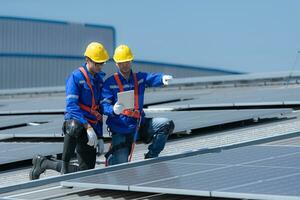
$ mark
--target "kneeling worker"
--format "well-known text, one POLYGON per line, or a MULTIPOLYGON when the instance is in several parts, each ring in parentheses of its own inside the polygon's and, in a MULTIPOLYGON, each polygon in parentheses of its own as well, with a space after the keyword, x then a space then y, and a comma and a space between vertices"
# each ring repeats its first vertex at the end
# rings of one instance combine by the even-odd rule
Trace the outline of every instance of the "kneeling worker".
POLYGON ((55 170, 63 174, 84 170, 95 168, 96 158, 96 147, 98 147, 98 153, 103 153, 104 149, 104 143, 102 137, 102 112, 100 104, 104 73, 101 71, 105 63, 109 58, 108 54, 103 45, 97 42, 92 42, 87 47, 84 55, 86 63, 74 71, 68 78, 66 84, 66 107, 65 120, 63 125, 64 139, 62 161, 60 160, 49 159, 40 155, 35 156, 32 161, 33 165, 29 175, 31 180, 38 179, 43 172, 47 169, 55 170), (79 166, 70 164, 70 159, 74 154, 76 148, 76 152, 79 166))
POLYGON ((127 162, 131 157, 132 145, 136 138, 134 138, 137 131, 140 139, 147 144, 151 143, 148 147, 148 151, 145 155, 145 159, 150 158, 158 157, 159 153, 163 150, 168 137, 174 130, 174 125, 173 121, 165 118, 146 118, 143 110, 144 98, 144 92, 146 87, 156 87, 164 85, 168 85, 168 81, 173 78, 172 76, 159 73, 146 73, 142 72, 134 73, 131 69, 131 62, 133 59, 133 55, 129 47, 125 45, 120 45, 115 50, 113 58, 119 71, 105 81, 102 93, 103 97, 102 105, 103 105, 104 114, 108 116, 106 123, 112 135, 112 142, 111 147, 106 156, 108 165, 113 165, 127 162), (134 90, 134 109, 125 109, 124 105, 119 102, 118 101, 117 93, 130 90, 134 90))

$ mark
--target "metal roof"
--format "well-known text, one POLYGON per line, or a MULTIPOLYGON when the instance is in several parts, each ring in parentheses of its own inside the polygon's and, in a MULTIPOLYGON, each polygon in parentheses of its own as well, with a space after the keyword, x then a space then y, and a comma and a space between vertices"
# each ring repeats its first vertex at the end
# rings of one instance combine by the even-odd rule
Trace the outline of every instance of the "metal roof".
MULTIPOLYGON (((68 181, 73 183, 74 179, 102 173, 108 173, 115 171, 128 169, 132 167, 145 166, 150 169, 149 165, 152 165, 159 162, 170 162, 167 160, 179 157, 192 156, 200 152, 204 152, 208 153, 217 149, 227 149, 236 148, 236 152, 247 145, 256 145, 266 143, 263 146, 259 145, 259 149, 268 148, 279 149, 280 155, 285 148, 279 148, 275 141, 291 141, 290 137, 296 140, 300 133, 300 126, 299 113, 288 109, 231 110, 191 111, 167 111, 159 108, 157 109, 148 109, 146 113, 150 116, 164 116, 172 118, 176 121, 177 127, 183 127, 187 130, 195 125, 195 127, 208 126, 214 124, 222 124, 240 119, 255 119, 254 123, 234 126, 226 129, 210 130, 196 129, 192 131, 193 134, 180 138, 169 140, 160 158, 139 162, 146 150, 147 146, 142 143, 136 146, 132 163, 105 168, 103 168, 103 157, 98 158, 98 164, 96 169, 60 176, 54 176, 58 174, 49 172, 41 180, 26 182, 28 177, 24 177, 24 173, 28 173, 29 167, 13 170, 9 176, 7 172, 0 174, 0 182, 5 183, 0 188, 0 198, 25 199, 62 199, 70 197, 77 198, 104 198, 103 193, 107 192, 111 197, 121 193, 105 190, 89 189, 67 188, 60 186, 60 181, 68 181), (270 116, 272 120, 261 121, 256 119, 270 116), (12 179, 17 177, 20 183, 15 185, 12 179)), ((284 100, 293 100, 297 98, 298 85, 291 85, 287 87, 278 86, 266 87, 229 88, 207 89, 203 90, 193 86, 188 89, 179 87, 176 89, 172 88, 165 90, 148 91, 149 98, 152 98, 152 103, 171 103, 166 101, 177 101, 177 103, 187 98, 204 99, 206 105, 211 103, 213 99, 217 100, 213 103, 222 104, 222 99, 230 101, 236 99, 240 102, 249 104, 262 101, 262 97, 267 97, 271 94, 274 99, 284 97, 284 100), (246 96, 250 100, 245 102, 241 100, 246 96), (159 96, 168 98, 159 99, 159 96)), ((155 191, 155 193, 150 193, 125 192, 129 195, 142 195, 138 198, 144 199, 157 197, 165 198, 159 191, 155 191)), ((232 199, 236 197, 230 195, 240 193, 239 191, 225 191, 228 193, 222 195, 232 199)), ((219 194, 207 188, 210 196, 219 194)), ((172 197, 178 198, 186 193, 182 192, 172 197)), ((151 179, 155 175, 151 174, 143 177, 151 179)), ((234 164, 233 168, 242 171, 238 166, 238 164, 234 164)), ((200 195, 196 193, 189 193, 187 198, 191 198, 191 195, 200 195)), ((263 175, 267 176, 270 170, 266 170, 263 175)), ((12 118, 17 121, 23 118, 12 118)), ((1 113, 4 118, 7 114, 1 113)), ((194 168, 188 171, 198 170, 194 168)), ((297 147, 297 143, 292 145, 297 147)), ((238 186, 242 189, 243 185, 238 186)), ((165 195, 166 198, 171 196, 165 195)), ((43 109, 43 105, 39 108, 43 109)), ((1 111, 5 112, 5 108, 1 111)), ((44 124, 40 124, 37 128, 44 124)), ((236 198, 244 198, 242 196, 236 198)))

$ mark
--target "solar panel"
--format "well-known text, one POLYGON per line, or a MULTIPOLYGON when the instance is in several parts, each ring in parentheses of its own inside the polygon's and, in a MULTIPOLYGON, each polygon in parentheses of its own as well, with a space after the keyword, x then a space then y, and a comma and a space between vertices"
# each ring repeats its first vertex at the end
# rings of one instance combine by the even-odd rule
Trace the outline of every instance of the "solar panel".
POLYGON ((61 96, 51 97, 52 96, 47 96, 45 97, 40 97, 22 98, 3 100, 0 101, 0 113, 4 113, 25 112, 33 112, 52 111, 57 111, 64 112, 65 106, 65 97, 61 96))
POLYGON ((0 128, 3 129, 7 127, 18 126, 24 126, 32 124, 32 125, 36 124, 40 124, 50 122, 62 118, 62 115, 12 115, 8 116, 0 116, 0 128))
MULTIPOLYGON (((281 87, 269 87, 255 88, 248 87, 247 89, 243 88, 232 88, 210 89, 181 89, 174 90, 150 91, 145 93, 145 105, 148 105, 152 108, 179 107, 183 108, 194 107, 198 107, 217 106, 215 107, 226 106, 259 105, 281 105, 285 103, 288 104, 294 103, 295 104, 299 104, 300 95, 299 88, 295 87, 281 87), (189 100, 183 100, 185 99, 191 99, 189 100), (167 103, 172 102, 174 103, 167 103)), ((49 96, 37 97, 23 98, 4 100, 6 99, 0 100, 0 114, 14 113, 19 112, 61 112, 63 113, 65 109, 65 95, 60 96, 49 96)))
MULTIPOLYGON (((265 160, 265 159, 269 160, 276 157, 277 160, 279 156, 285 155, 283 156, 292 155, 297 149, 296 154, 300 153, 300 149, 296 148, 296 149, 288 147, 283 147, 263 146, 254 146, 256 147, 248 146, 250 147, 237 148, 215 153, 215 152, 186 158, 177 159, 176 162, 191 163, 199 163, 214 164, 231 165, 235 165, 239 164, 244 163, 251 165, 252 162, 258 163, 265 160)), ((300 167, 300 161, 299 164, 300 167)))
POLYGON ((0 165, 1 165, 13 162, 32 159, 34 155, 40 154, 43 155, 53 155, 57 154, 62 153, 63 144, 61 143, 9 143, 1 142, 0 145, 0 165))
MULTIPOLYGON (((175 128, 174 133, 190 133, 192 130, 206 127, 229 123, 257 118, 272 117, 277 117, 282 114, 286 114, 291 113, 292 109, 255 109, 251 110, 229 110, 207 111, 183 111, 161 112, 150 112, 146 111, 146 117, 165 117, 173 120, 175 124, 175 128)), ((26 126, 22 127, 5 129, 0 131, 0 138, 3 137, 7 138, 8 137, 62 137, 62 132, 61 128, 63 123, 63 115, 30 115, 26 116, 8 116, 10 117, 2 116, 0 119, 1 125, 0 127, 4 127, 10 124, 11 125, 24 124, 30 122, 40 121, 48 122, 35 126, 26 126), (2 126, 2 121, 5 122, 2 126)), ((105 122, 103 128, 104 136, 107 138, 108 134, 105 122)), ((104 117, 104 122, 106 119, 104 117)))
POLYGON ((261 181, 256 182, 245 186, 240 186, 235 188, 222 190, 218 191, 213 191, 211 196, 218 197, 225 197, 238 198, 240 197, 252 199, 299 199, 300 193, 299 187, 300 183, 300 173, 296 174, 293 174, 281 177, 281 178, 275 177, 277 178, 270 178, 269 180, 261 181), (275 194, 281 194, 280 195, 275 194))
POLYGON ((299 88, 273 87, 275 88, 236 88, 208 90, 202 90, 202 92, 207 91, 207 93, 190 95, 185 97, 185 91, 182 91, 183 96, 188 99, 192 98, 191 100, 181 101, 151 106, 148 108, 163 108, 167 107, 174 108, 180 108, 203 107, 213 107, 228 106, 257 105, 281 105, 285 103, 290 103, 292 102, 298 104, 300 103, 299 101, 300 97, 299 88))
MULTIPOLYGON (((270 169, 264 168, 259 169, 255 167, 239 166, 233 166, 229 168, 217 169, 209 172, 189 174, 185 176, 177 177, 167 180, 163 180, 151 183, 144 183, 130 187, 131 191, 140 191, 149 190, 146 188, 156 189, 160 193, 170 193, 167 191, 173 192, 178 194, 176 190, 178 189, 181 190, 193 191, 195 193, 198 191, 203 191, 212 192, 220 190, 224 188, 235 188, 241 185, 247 185, 256 182, 267 180, 273 178, 274 176, 278 178, 285 176, 293 175, 297 174, 297 170, 293 170, 287 171, 284 169, 273 169, 270 173, 270 169)), ((277 193, 276 188, 273 192, 273 194, 282 195, 281 193, 277 193)), ((204 194, 200 193, 196 196, 201 196, 204 194)))
POLYGON ((223 124, 252 119, 274 117, 278 117, 282 114, 284 115, 292 112, 292 109, 252 109, 250 110, 227 110, 205 111, 180 111, 158 112, 146 112, 146 117, 165 117, 173 120, 175 124, 175 128, 174 132, 183 132, 190 133, 194 129, 208 127, 223 124))
MULTIPOLYGON (((14 99, 4 100, 6 99, 0 100, 0 114, 19 113, 42 112, 64 112, 65 108, 65 96, 57 96, 51 97, 53 96, 35 97, 14 99)), ((152 92, 146 93, 145 104, 156 104, 161 102, 165 102, 179 100, 182 98, 182 92, 178 92, 172 91, 174 92, 168 92, 168 95, 162 95, 161 96, 162 92, 152 92)), ((193 90, 192 93, 196 93, 193 90)))
POLYGON ((60 183, 65 186, 72 186, 92 188, 113 189, 136 191, 177 194, 185 194, 201 196, 235 197, 236 194, 241 198, 253 197, 258 200, 260 196, 271 195, 279 199, 283 197, 286 199, 291 198, 300 198, 299 182, 300 172, 300 160, 295 158, 300 157, 300 147, 257 146, 243 147, 225 150, 220 149, 208 150, 208 153, 197 152, 197 155, 182 155, 151 164, 135 166, 106 173, 88 176, 60 183), (267 191, 262 187, 268 184, 267 191), (281 161, 285 164, 278 165, 281 161))
POLYGON ((43 123, 38 125, 31 125, 22 127, 5 129, 0 131, 0 137, 50 137, 62 137, 62 133, 63 115, 58 115, 58 116, 51 118, 53 119, 45 118, 43 119, 48 120, 47 123, 43 123))

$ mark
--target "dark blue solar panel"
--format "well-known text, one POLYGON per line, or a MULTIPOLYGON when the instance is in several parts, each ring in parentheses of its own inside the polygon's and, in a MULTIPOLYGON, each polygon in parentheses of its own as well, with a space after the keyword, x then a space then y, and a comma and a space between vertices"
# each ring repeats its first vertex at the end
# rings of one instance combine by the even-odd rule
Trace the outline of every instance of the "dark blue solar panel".
POLYGON ((0 164, 6 164, 19 161, 27 160, 31 160, 34 156, 38 154, 45 155, 53 155, 62 153, 63 145, 62 143, 6 143, 2 142, 4 143, 0 143, 0 164))
POLYGON ((235 164, 243 164, 250 163, 255 161, 259 161, 276 157, 284 155, 288 155, 293 154, 297 151, 300 155, 300 148, 282 147, 278 148, 273 146, 248 146, 250 147, 237 148, 235 149, 225 150, 218 152, 202 154, 195 156, 173 160, 172 162, 195 163, 219 164, 226 164, 230 165, 235 164))
POLYGON ((299 182, 300 168, 297 161, 292 162, 300 155, 300 148, 296 147, 256 146, 244 147, 220 151, 220 152, 200 154, 183 158, 176 158, 161 162, 149 165, 145 165, 141 164, 140 166, 89 176, 63 183, 68 186, 72 185, 82 187, 114 189, 137 191, 165 193, 180 194, 190 194, 200 196, 206 196, 215 195, 221 197, 257 198, 261 198, 261 195, 269 195, 268 198, 274 198, 284 197, 285 199, 295 195, 300 198, 299 190, 295 191, 299 186, 299 182), (266 190, 263 189, 268 182, 269 184, 266 190), (284 163, 280 165, 275 161, 284 163))
MULTIPOLYGON (((237 193, 252 194, 272 195, 293 196, 297 197, 299 200, 300 196, 300 174, 298 173, 299 174, 295 174, 288 176, 283 176, 280 178, 275 177, 271 179, 253 183, 253 184, 243 186, 235 187, 236 188, 217 190, 218 194, 222 194, 218 192, 224 192, 222 196, 225 196, 227 191, 227 196, 229 196, 229 193, 237 193)), ((276 198, 279 199, 287 199, 285 198, 276 198)))
POLYGON ((218 169, 207 172, 191 173, 186 174, 188 175, 175 177, 173 179, 163 180, 159 180, 155 182, 147 183, 141 183, 137 185, 145 187, 170 188, 176 188, 180 189, 193 190, 206 190, 210 191, 225 188, 229 188, 237 186, 256 182, 261 180, 268 179, 275 177, 289 175, 294 174, 300 171, 296 169, 287 170, 280 168, 276 168, 271 170, 271 172, 269 168, 247 167, 249 166, 229 166, 222 169, 218 169))
POLYGON ((161 179, 167 179, 190 173, 210 171, 221 167, 217 165, 202 165, 200 164, 195 167, 195 165, 182 163, 169 163, 163 162, 139 167, 115 171, 103 174, 95 175, 90 177, 86 177, 78 179, 77 180, 82 183, 87 182, 87 183, 108 184, 114 184, 123 185, 127 186, 133 184, 137 184, 143 182, 150 182, 155 181, 161 179), (152 172, 155 171, 155 173, 152 172))
POLYGON ((286 155, 279 156, 263 160, 264 161, 259 161, 251 163, 249 163, 249 165, 258 166, 266 166, 271 167, 273 166, 287 168, 296 168, 300 169, 300 152, 296 152, 298 153, 293 153, 286 155))

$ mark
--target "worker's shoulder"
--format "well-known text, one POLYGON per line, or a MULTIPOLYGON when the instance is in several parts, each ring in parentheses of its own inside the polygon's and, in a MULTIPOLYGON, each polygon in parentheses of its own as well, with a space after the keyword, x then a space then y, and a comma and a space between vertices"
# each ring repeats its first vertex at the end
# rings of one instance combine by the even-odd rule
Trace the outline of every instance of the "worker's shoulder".
POLYGON ((114 77, 114 75, 110 75, 112 76, 107 77, 104 82, 106 83, 110 83, 115 80, 114 77))
POLYGON ((138 78, 145 78, 143 77, 147 76, 148 73, 146 72, 135 72, 138 78))
POLYGON ((75 69, 67 78, 67 81, 72 81, 79 82, 80 80, 84 79, 84 77, 80 70, 79 69, 75 69))
POLYGON ((79 69, 78 67, 77 69, 76 69, 72 72, 72 76, 76 77, 77 78, 83 78, 83 74, 82 73, 79 69))

